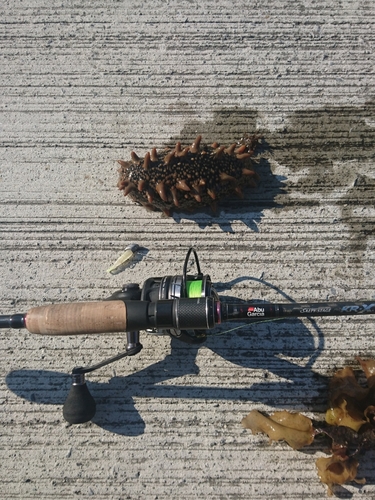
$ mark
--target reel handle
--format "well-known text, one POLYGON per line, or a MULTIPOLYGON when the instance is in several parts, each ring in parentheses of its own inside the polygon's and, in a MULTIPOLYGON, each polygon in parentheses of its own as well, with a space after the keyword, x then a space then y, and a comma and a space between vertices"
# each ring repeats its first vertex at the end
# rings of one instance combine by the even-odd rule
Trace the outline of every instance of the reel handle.
POLYGON ((96 410, 96 404, 86 384, 84 374, 75 374, 73 370, 72 379, 73 377, 71 388, 63 407, 63 415, 66 421, 71 424, 77 424, 86 422, 90 420, 95 416, 96 410))

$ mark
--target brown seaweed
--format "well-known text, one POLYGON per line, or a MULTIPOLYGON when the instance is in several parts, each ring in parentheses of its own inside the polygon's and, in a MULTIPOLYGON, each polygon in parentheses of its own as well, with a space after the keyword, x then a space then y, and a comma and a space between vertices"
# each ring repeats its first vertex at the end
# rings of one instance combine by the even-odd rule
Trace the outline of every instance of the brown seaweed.
POLYGON ((365 449, 375 448, 375 428, 366 426, 364 426, 357 432, 350 428, 345 426, 328 426, 315 428, 315 435, 324 434, 331 439, 331 450, 333 454, 339 456, 343 459, 360 455, 365 449))
POLYGON ((340 398, 336 404, 327 409, 325 417, 327 423, 333 426, 344 426, 354 430, 354 431, 358 431, 367 421, 363 412, 354 405, 352 401, 348 401, 345 399, 340 398))
POLYGON ((370 389, 373 389, 375 386, 375 360, 371 359, 366 360, 362 360, 360 357, 356 357, 356 359, 360 364, 362 369, 365 374, 367 380, 367 384, 370 389))
POLYGON ((359 462, 354 457, 343 461, 341 458, 334 455, 330 457, 322 457, 317 459, 316 464, 318 472, 318 475, 322 483, 326 484, 328 487, 328 493, 330 496, 334 493, 332 489, 334 485, 341 485, 353 481, 359 484, 364 484, 366 479, 356 479, 359 462))
POLYGON ((366 360, 356 357, 366 377, 367 387, 360 385, 352 368, 347 366, 336 372, 330 381, 329 387, 328 408, 325 415, 325 422, 314 423, 302 414, 283 411, 266 416, 255 410, 251 411, 242 421, 243 426, 251 430, 254 434, 262 432, 268 435, 271 440, 285 440, 292 448, 297 450, 314 442, 316 437, 321 436, 328 438, 330 442, 329 447, 332 456, 317 458, 316 464, 321 482, 327 485, 330 496, 335 485, 341 485, 353 481, 361 484, 365 484, 365 479, 357 479, 357 471, 360 457, 366 450, 375 448, 375 360, 370 359, 366 360))
POLYGON ((262 432, 267 434, 271 440, 277 441, 282 440, 286 441, 293 449, 299 449, 312 443, 314 438, 314 432, 311 420, 300 413, 291 413, 287 411, 282 411, 276 412, 268 417, 262 414, 256 410, 252 410, 242 421, 243 426, 251 430, 253 435, 262 432))

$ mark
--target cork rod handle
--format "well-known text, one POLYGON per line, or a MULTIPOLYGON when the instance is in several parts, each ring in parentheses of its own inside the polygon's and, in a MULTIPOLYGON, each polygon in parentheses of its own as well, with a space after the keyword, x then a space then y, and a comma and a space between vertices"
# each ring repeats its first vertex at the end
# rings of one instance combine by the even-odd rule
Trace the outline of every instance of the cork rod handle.
POLYGON ((113 301, 89 302, 47 305, 30 309, 26 314, 25 321, 25 325, 29 332, 37 334, 48 335, 65 335, 88 334, 118 332, 122 332, 126 331, 127 321, 126 310, 126 306, 123 301, 115 300, 113 301))

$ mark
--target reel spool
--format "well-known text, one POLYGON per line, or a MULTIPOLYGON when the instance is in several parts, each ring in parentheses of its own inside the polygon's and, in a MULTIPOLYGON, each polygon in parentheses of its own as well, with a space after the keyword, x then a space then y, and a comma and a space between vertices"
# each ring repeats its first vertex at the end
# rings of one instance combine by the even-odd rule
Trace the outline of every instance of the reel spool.
MULTIPOLYGON (((150 278, 146 280, 143 286, 141 294, 141 300, 153 302, 157 300, 183 298, 198 298, 213 297, 218 298, 216 292, 212 286, 210 275, 203 275, 201 271, 198 257, 194 248, 190 248, 187 253, 184 264, 182 275, 167 276, 150 278), (193 253, 197 270, 197 274, 193 275, 187 275, 187 269, 191 253, 193 253)), ((148 329, 146 332, 157 335, 169 335, 189 344, 195 344, 204 342, 207 337, 205 330, 187 330, 165 329, 148 329)))

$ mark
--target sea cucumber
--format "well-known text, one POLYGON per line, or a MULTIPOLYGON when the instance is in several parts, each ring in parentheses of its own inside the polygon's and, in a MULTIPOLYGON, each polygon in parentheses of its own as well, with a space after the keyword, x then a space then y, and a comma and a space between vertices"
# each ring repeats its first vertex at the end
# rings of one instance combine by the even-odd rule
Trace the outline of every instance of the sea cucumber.
POLYGON ((164 148, 161 152, 154 148, 141 159, 132 151, 130 161, 117 160, 120 165, 118 187, 135 202, 142 205, 148 210, 161 211, 170 217, 175 210, 192 212, 209 205, 215 213, 218 200, 235 195, 243 198, 243 188, 256 186, 257 173, 253 170, 251 158, 260 140, 259 136, 246 136, 239 141, 228 146, 221 146, 217 141, 210 145, 201 144, 202 138, 199 134, 190 146, 183 148, 179 141, 174 148, 164 148))

